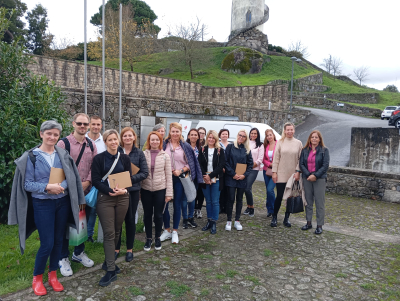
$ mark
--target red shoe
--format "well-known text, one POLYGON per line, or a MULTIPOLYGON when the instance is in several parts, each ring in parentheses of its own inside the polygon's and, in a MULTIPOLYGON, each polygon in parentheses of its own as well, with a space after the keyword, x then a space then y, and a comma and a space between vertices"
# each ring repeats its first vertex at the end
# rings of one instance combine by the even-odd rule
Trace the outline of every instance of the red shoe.
POLYGON ((63 291, 64 289, 64 288, 60 282, 58 281, 57 276, 57 271, 52 271, 48 273, 48 280, 49 284, 53 289, 54 291, 59 292, 63 291))
POLYGON ((47 291, 43 284, 43 274, 32 277, 34 278, 33 279, 32 286, 34 293, 38 296, 42 296, 47 294, 47 291))

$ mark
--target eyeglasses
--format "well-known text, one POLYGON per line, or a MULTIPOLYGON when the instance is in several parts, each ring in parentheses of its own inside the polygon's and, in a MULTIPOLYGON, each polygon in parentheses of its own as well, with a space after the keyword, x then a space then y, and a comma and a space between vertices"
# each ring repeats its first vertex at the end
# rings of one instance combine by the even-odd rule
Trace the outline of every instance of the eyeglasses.
POLYGON ((199 132, 199 134, 204 135, 206 134, 203 132, 199 132))
POLYGON ((89 126, 89 123, 76 122, 74 123, 78 126, 83 126, 81 125, 88 126, 89 126))
POLYGON ((247 137, 244 135, 238 134, 238 137, 245 138, 247 137))

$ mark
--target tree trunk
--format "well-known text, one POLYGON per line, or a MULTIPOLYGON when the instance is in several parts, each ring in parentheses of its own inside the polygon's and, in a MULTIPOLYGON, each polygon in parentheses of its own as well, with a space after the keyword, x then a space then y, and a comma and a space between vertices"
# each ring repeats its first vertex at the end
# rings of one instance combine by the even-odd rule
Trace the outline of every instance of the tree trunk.
POLYGON ((189 64, 191 76, 191 79, 194 79, 192 67, 192 62, 190 59, 189 64))

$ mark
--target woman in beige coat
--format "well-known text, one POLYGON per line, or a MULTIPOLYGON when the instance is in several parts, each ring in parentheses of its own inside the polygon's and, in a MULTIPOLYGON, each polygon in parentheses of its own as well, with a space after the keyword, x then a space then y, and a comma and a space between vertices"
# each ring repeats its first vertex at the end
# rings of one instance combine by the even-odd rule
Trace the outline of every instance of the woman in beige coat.
POLYGON ((153 213, 154 211, 155 234, 155 250, 161 250, 161 242, 160 238, 162 229, 163 217, 163 212, 166 203, 167 203, 171 200, 173 195, 172 174, 171 163, 169 155, 162 150, 163 143, 161 135, 154 131, 148 135, 147 142, 147 148, 144 153, 148 165, 149 175, 146 179, 142 181, 141 190, 141 200, 143 205, 145 230, 147 239, 144 248, 145 251, 149 251, 153 242, 152 237, 152 229, 153 213))

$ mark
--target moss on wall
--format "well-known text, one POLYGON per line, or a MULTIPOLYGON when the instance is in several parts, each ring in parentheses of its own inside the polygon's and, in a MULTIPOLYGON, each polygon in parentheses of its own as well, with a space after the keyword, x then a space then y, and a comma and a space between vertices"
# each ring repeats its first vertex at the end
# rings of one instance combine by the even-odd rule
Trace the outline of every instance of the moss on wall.
POLYGON ((247 48, 242 47, 236 49, 232 51, 226 56, 222 62, 221 68, 226 71, 229 72, 243 74, 253 73, 257 73, 261 71, 262 66, 264 62, 263 58, 263 54, 257 51, 247 48))

